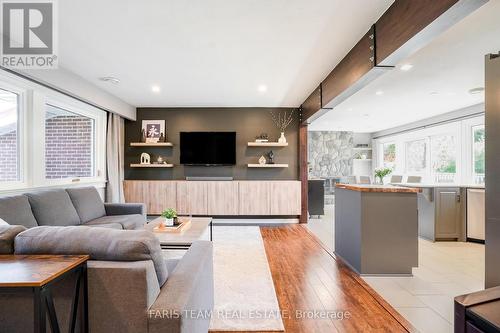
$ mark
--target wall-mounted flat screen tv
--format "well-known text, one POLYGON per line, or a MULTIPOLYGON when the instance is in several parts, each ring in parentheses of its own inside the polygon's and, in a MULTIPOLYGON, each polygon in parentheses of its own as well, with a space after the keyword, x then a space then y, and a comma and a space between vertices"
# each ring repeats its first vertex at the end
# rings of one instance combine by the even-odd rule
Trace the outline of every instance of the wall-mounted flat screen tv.
POLYGON ((205 166, 228 165, 236 165, 236 132, 180 132, 180 163, 187 165, 201 165, 205 166))

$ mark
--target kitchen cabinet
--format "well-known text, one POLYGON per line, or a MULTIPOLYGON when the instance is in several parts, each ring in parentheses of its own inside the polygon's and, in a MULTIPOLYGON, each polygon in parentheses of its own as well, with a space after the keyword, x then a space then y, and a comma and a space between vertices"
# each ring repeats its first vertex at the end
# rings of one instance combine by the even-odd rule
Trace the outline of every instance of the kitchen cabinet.
POLYGON ((450 240, 465 241, 465 189, 460 187, 447 187, 437 186, 435 187, 422 187, 422 192, 418 194, 418 206, 419 236, 432 241, 441 240, 450 240))
POLYGON ((453 239, 457 240, 461 238, 460 235, 462 228, 462 205, 461 188, 438 188, 435 190, 436 196, 436 204, 435 239, 453 239))

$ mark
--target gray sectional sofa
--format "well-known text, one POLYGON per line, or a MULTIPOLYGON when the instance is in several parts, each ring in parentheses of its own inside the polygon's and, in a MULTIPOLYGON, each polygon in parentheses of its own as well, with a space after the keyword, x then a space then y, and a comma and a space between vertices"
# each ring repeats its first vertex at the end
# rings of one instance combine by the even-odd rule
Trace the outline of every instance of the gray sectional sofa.
POLYGON ((0 218, 12 225, 22 225, 28 228, 39 226, 71 226, 82 225, 96 227, 104 227, 116 229, 125 229, 130 230, 143 228, 146 221, 146 213, 144 205, 135 203, 117 204, 103 203, 95 187, 82 187, 67 189, 57 189, 24 194, 16 196, 0 198, 0 218))
MULTIPOLYGON (((13 225, 0 225, 0 254, 89 254, 88 270, 89 326, 90 332, 134 332, 145 333, 168 332, 198 333, 207 332, 214 303, 213 270, 213 254, 212 243, 204 241, 195 242, 181 259, 164 259, 158 240, 154 234, 141 228, 145 220, 143 205, 130 204, 122 205, 103 204, 94 188, 58 190, 0 199, 0 218, 13 225)), ((31 295, 0 295, 0 332, 32 332, 33 305, 31 295)), ((69 311, 75 286, 74 278, 68 278, 59 282, 59 287, 52 292, 60 326, 63 330, 69 326, 69 311)))

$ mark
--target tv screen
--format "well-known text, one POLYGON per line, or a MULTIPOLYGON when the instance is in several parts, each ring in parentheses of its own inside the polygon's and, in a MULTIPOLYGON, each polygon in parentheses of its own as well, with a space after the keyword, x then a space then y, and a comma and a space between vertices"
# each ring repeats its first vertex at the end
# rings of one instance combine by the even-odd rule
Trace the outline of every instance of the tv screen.
POLYGON ((180 163, 188 165, 236 165, 236 132, 180 132, 180 163))

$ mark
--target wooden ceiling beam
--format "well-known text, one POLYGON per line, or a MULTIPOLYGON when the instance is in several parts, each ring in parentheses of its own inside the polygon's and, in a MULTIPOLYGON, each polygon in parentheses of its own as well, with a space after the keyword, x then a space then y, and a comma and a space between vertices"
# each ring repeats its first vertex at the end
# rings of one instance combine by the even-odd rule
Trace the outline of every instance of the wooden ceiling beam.
POLYGON ((396 0, 355 46, 350 51, 302 104, 303 115, 302 122, 309 123, 348 98, 379 76, 396 66, 399 62, 429 43, 436 37, 475 10, 485 4, 489 0, 396 0))

